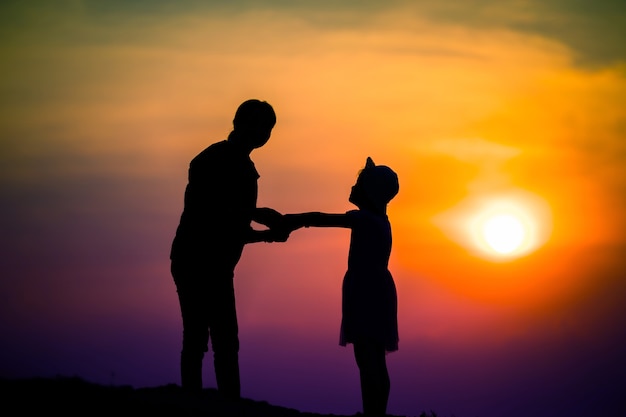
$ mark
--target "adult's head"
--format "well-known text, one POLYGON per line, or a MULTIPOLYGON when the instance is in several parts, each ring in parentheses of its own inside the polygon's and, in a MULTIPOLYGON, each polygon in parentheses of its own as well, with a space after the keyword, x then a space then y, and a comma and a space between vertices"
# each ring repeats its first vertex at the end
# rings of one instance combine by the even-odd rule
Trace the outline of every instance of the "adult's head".
POLYGON ((233 119, 233 131, 232 136, 245 143, 251 150, 265 145, 271 136, 271 132, 276 123, 276 115, 273 108, 269 103, 255 99, 251 99, 243 102, 238 108, 233 119))

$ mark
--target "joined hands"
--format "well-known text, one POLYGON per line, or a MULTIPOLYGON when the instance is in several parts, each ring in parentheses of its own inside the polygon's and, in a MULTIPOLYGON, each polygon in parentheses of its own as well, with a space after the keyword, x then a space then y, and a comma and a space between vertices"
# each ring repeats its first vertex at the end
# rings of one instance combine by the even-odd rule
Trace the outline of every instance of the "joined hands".
POLYGON ((297 221, 297 215, 288 214, 284 215, 273 209, 269 208, 257 208, 253 220, 268 227, 268 230, 264 231, 264 242, 287 242, 291 232, 304 226, 297 221))

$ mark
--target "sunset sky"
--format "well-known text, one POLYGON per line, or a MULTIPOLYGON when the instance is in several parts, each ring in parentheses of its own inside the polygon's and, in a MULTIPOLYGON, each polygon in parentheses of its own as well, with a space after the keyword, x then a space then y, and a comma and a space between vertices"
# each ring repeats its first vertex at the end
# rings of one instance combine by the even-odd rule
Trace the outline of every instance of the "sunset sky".
MULTIPOLYGON (((181 211, 189 161, 203 148, 228 136, 236 107, 249 97, 269 101, 278 115, 270 143, 251 154, 260 175, 258 204, 287 213, 307 211, 343 212, 353 208, 347 200, 350 188, 368 156, 398 172, 401 191, 388 207, 394 238, 390 267, 398 289, 400 349, 387 357, 392 385, 388 413, 412 416, 431 410, 444 417, 618 416, 626 411, 626 260, 626 1, 620 0, 401 0, 299 1, 99 0, 5 1, 0 2, 0 377, 75 375, 94 382, 146 386, 177 383, 182 328, 175 288, 169 272, 169 249, 181 211), (519 245, 502 255, 483 233, 485 224, 497 214, 517 218, 519 245)), ((307 229, 294 232, 286 243, 248 245, 235 276, 240 331, 242 396, 310 412, 352 414, 361 410, 358 374, 351 349, 338 346, 342 278, 346 268, 349 232, 341 229, 307 229)), ((211 361, 205 361, 205 387, 215 387, 211 361)), ((494 229, 508 240, 516 232, 501 225, 494 229)))

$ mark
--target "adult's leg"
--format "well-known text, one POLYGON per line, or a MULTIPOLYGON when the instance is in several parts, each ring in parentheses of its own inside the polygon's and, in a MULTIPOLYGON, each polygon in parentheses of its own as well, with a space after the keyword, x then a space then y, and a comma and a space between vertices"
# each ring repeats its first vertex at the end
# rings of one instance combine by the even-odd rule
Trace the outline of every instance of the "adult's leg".
POLYGON ((202 277, 198 276, 199 270, 190 265, 177 262, 172 262, 172 274, 177 287, 177 292, 181 309, 183 328, 183 339, 180 359, 181 385, 185 391, 196 393, 202 391, 202 365, 204 354, 208 349, 209 329, 209 320, 205 290, 202 286, 202 277))
POLYGON ((386 364, 386 359, 384 346, 364 341, 354 343, 354 352, 356 361, 359 368, 363 409, 364 414, 370 416, 381 416, 386 415, 386 412, 390 390, 390 381, 386 364))
POLYGON ((240 376, 238 358, 239 346, 238 327, 234 289, 232 274, 227 274, 214 282, 215 295, 212 299, 211 307, 213 310, 210 316, 211 341, 214 358, 214 366, 218 389, 223 396, 229 399, 236 400, 240 398, 240 376))

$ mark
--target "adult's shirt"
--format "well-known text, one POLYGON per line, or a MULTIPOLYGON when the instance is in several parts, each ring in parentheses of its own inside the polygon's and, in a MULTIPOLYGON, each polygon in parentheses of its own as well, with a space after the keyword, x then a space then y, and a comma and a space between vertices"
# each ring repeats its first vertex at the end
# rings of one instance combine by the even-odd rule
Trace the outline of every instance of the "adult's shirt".
POLYGON ((217 267, 222 267, 229 270, 234 269, 240 257, 248 237, 252 231, 251 222, 257 201, 259 175, 248 153, 244 152, 231 140, 225 140, 211 145, 196 156, 190 163, 188 174, 188 183, 185 190, 184 207, 172 246, 170 259, 209 262, 217 267))

